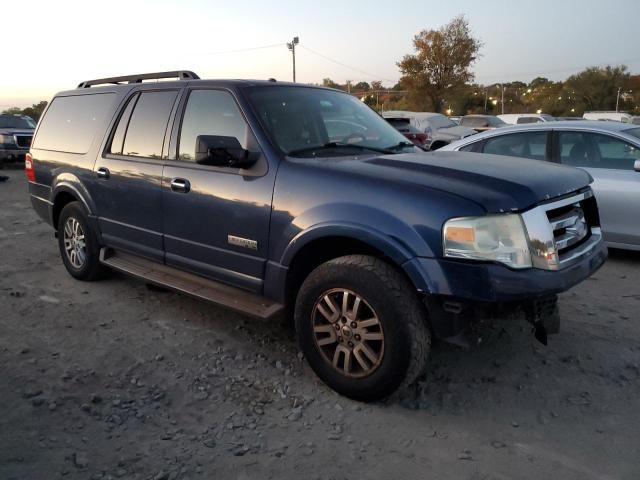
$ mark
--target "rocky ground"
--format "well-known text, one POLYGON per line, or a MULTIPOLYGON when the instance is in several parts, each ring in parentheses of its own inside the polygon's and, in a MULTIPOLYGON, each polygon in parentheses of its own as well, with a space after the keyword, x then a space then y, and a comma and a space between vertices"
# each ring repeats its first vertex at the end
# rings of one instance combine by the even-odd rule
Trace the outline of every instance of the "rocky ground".
POLYGON ((613 251, 607 265, 592 278, 561 297, 562 331, 545 347, 536 342, 525 322, 503 323, 487 330, 482 344, 470 352, 439 344, 434 346, 429 371, 414 389, 382 404, 361 404, 338 396, 315 378, 296 348, 291 329, 283 322, 260 322, 178 294, 148 290, 143 283, 115 274, 100 283, 75 282, 64 270, 51 231, 30 209, 23 172, 9 171, 9 181, 0 183, 0 479, 284 479, 401 479, 428 478, 455 479, 638 479, 640 470, 640 255, 613 251))

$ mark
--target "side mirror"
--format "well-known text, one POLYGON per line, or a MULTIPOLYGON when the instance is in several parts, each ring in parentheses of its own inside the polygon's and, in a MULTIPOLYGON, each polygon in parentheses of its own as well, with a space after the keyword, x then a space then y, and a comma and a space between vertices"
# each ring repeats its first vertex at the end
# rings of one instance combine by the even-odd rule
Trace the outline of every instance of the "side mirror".
POLYGON ((195 159, 198 164, 224 167, 241 168, 247 168, 253 165, 260 154, 243 149, 237 138, 226 136, 204 135, 200 135, 196 137, 195 159))
POLYGON ((634 165, 634 169, 636 172, 640 172, 640 160, 635 160, 634 165))

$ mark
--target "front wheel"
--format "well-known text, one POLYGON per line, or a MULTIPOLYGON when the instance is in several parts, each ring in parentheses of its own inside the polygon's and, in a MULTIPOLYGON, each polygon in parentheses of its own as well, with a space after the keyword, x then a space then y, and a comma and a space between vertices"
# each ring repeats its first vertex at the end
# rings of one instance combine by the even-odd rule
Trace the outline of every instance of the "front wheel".
POLYGON ((61 211, 58 223, 58 240, 61 257, 68 272, 76 279, 90 281, 101 277, 105 271, 105 267, 99 262, 99 253, 100 249, 95 232, 91 229, 84 209, 79 202, 69 202, 61 211))
POLYGON ((386 397, 402 385, 409 385, 424 369, 430 348, 430 333, 427 326, 424 309, 409 281, 391 265, 375 257, 352 255, 330 260, 317 268, 304 280, 297 297, 295 312, 295 322, 299 344, 311 367, 321 379, 340 394, 360 401, 372 401, 386 397))

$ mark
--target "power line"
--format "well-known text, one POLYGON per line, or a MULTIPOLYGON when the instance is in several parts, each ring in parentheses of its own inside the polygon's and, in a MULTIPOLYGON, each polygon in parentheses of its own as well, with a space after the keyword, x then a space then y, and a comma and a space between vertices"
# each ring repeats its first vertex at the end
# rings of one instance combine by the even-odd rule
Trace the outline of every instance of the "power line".
POLYGON ((356 72, 369 76, 369 78, 373 78, 390 82, 396 83, 398 80, 393 80, 379 76, 370 72, 365 71, 351 66, 327 56, 312 49, 303 45, 299 45, 299 47, 309 52, 326 60, 356 72))

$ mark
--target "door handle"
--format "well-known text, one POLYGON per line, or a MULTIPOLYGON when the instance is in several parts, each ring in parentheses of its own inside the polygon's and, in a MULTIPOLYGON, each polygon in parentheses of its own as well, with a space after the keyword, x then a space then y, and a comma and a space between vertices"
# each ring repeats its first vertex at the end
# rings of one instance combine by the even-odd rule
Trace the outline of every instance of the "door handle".
POLYGON ((170 186, 172 191, 177 192, 184 193, 188 193, 190 189, 190 183, 188 180, 181 178, 176 178, 171 181, 170 186))
POLYGON ((110 177, 110 173, 109 169, 104 167, 101 167, 97 169, 96 172, 97 177, 105 179, 107 179, 110 177))

